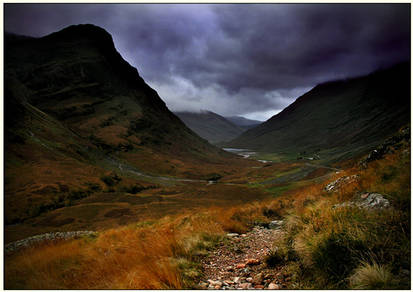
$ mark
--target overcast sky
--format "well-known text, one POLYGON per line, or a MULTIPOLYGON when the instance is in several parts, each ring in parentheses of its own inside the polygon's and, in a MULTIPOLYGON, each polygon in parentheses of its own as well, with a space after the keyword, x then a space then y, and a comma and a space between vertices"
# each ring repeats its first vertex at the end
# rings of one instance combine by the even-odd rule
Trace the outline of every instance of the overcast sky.
POLYGON ((410 58, 410 4, 202 4, 5 4, 5 31, 40 37, 73 24, 90 23, 103 27, 112 35, 117 49, 125 59, 135 67, 148 84, 156 90, 171 110, 210 110, 225 116, 236 115, 262 120, 266 120, 283 109, 301 95, 319 83, 331 80, 364 74, 410 58))

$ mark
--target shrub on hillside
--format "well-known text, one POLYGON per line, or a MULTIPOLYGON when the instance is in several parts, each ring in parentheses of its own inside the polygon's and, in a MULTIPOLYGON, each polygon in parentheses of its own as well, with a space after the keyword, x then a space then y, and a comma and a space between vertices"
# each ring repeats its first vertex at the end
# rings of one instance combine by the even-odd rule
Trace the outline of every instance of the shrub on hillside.
POLYGON ((105 184, 109 187, 113 186, 120 182, 122 180, 117 174, 113 173, 109 175, 105 175, 100 178, 105 184))

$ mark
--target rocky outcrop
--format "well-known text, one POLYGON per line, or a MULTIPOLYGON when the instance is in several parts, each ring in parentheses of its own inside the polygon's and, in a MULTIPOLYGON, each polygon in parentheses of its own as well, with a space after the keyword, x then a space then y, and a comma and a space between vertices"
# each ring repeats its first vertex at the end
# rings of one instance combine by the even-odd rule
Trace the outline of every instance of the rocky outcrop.
POLYGON ((382 194, 376 193, 364 193, 362 194, 357 196, 355 200, 354 201, 346 202, 339 204, 334 205, 333 208, 352 207, 356 207, 373 210, 376 209, 381 209, 390 207, 390 203, 382 194))
POLYGON ((271 229, 280 229, 282 226, 284 221, 282 220, 274 220, 270 222, 268 226, 271 229))
POLYGON ((341 177, 334 181, 326 185, 327 186, 323 189, 326 191, 329 192, 336 192, 345 184, 351 183, 356 181, 357 180, 359 176, 357 175, 350 175, 352 176, 347 176, 341 177))
POLYGON ((393 151, 398 149, 405 143, 410 143, 410 127, 406 126, 399 130, 397 134, 392 136, 384 141, 384 142, 375 149, 370 152, 367 156, 359 162, 360 168, 366 168, 368 163, 377 160, 381 159, 388 153, 393 153, 393 151))

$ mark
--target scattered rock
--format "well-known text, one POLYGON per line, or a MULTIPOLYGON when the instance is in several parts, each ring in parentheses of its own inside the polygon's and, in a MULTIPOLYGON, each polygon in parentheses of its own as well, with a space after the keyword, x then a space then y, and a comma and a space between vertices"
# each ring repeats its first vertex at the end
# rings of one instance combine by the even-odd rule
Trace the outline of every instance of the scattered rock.
POLYGON ((209 285, 212 286, 216 289, 220 289, 222 287, 223 283, 219 281, 215 281, 210 279, 207 281, 211 284, 209 285))
POLYGON ((260 273, 256 274, 253 278, 252 283, 258 285, 262 283, 264 279, 264 277, 262 273, 260 273))
POLYGON ((252 259, 247 259, 245 264, 248 265, 258 265, 260 262, 260 260, 251 258, 252 259))
POLYGON ((248 289, 252 288, 252 284, 250 283, 241 283, 239 286, 239 288, 244 289, 248 289))
POLYGON ((273 220, 275 221, 271 221, 269 224, 269 228, 272 229, 277 229, 281 228, 282 224, 283 224, 283 220, 273 220))
MULTIPOLYGON (((221 289, 225 290, 240 289, 265 289, 274 279, 273 274, 279 272, 279 268, 270 270, 264 265, 260 265, 272 248, 273 242, 280 236, 282 231, 278 228, 274 229, 269 229, 269 224, 266 222, 266 226, 258 225, 254 225, 252 230, 244 234, 227 233, 227 237, 231 240, 224 241, 215 249, 208 254, 205 258, 201 259, 205 277, 203 282, 207 282, 206 278, 212 280, 200 287, 210 289, 221 289), (264 279, 264 274, 269 279, 264 279), (217 280, 222 284, 216 283, 217 280)), ((280 226, 282 221, 278 219, 273 225, 280 226)))
POLYGON ((270 279, 274 276, 270 274, 266 274, 264 277, 264 279, 270 279))
POLYGON ((270 283, 268 287, 269 290, 279 290, 281 288, 278 284, 272 283, 270 283))

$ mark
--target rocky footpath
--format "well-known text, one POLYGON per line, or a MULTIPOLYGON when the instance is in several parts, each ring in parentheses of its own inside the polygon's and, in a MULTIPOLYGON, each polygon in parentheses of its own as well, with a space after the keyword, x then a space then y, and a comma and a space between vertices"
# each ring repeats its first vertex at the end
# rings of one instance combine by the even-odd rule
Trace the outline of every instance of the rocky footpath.
POLYGON ((208 256, 202 260, 202 265, 204 273, 204 278, 199 284, 199 289, 221 289, 225 290, 238 289, 278 289, 285 288, 285 283, 290 280, 281 272, 281 268, 268 268, 265 263, 265 258, 273 248, 273 244, 276 239, 282 235, 281 227, 283 222, 282 220, 271 221, 267 228, 260 226, 255 226, 252 231, 244 234, 231 233, 227 234, 228 241, 221 245, 208 256))
POLYGON ((97 232, 93 231, 73 231, 69 232, 55 232, 42 234, 30 237, 17 241, 9 243, 5 245, 5 254, 10 253, 26 247, 45 241, 65 240, 82 237, 83 236, 90 236, 97 235, 97 232))

